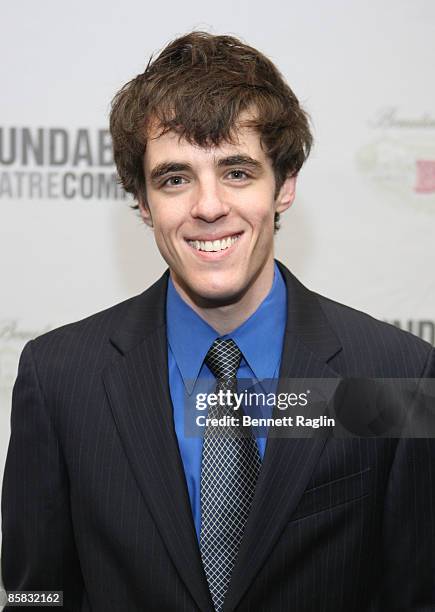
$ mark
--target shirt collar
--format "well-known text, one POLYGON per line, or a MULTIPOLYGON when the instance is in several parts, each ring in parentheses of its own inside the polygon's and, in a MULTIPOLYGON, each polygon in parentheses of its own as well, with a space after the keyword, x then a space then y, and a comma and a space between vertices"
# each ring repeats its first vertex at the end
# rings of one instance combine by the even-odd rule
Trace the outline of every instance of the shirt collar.
MULTIPOLYGON (((273 284, 269 293, 254 313, 239 327, 223 337, 233 339, 241 350, 246 361, 256 379, 271 378, 275 376, 280 361, 285 328, 287 307, 287 295, 285 283, 275 262, 273 284)), ((220 337, 219 333, 201 318, 181 297, 176 290, 171 278, 169 277, 166 306, 167 336, 169 345, 188 393, 191 393, 208 350, 216 338, 220 337)))
POLYGON ((167 327, 167 339, 187 391, 191 393, 202 366, 205 357, 211 345, 219 334, 206 322, 184 301, 176 290, 171 278, 169 277, 167 293, 166 309, 167 327))
POLYGON ((248 365, 252 371, 256 379, 270 379, 275 377, 279 362, 280 364, 287 314, 287 296, 286 285, 275 262, 273 284, 269 293, 254 313, 240 326, 225 338, 231 337, 240 349, 248 365))

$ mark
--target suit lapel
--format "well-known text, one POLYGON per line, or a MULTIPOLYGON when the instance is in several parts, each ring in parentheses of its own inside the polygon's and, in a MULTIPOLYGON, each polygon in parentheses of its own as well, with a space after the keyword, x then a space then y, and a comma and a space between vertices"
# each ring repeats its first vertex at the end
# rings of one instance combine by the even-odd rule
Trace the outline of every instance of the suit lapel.
POLYGON ((104 372, 103 377, 113 414, 125 451, 139 487, 175 566, 184 582, 201 610, 211 610, 211 601, 201 561, 183 469, 173 422, 173 413, 168 381, 166 328, 164 319, 167 273, 151 289, 134 299, 124 325, 111 340, 121 354, 104 372))
MULTIPOLYGON (((229 589, 225 600, 224 611, 229 612, 235 609, 276 544, 298 503, 317 464, 327 438, 286 438, 269 436, 262 468, 257 485, 253 503, 229 589)), ((316 297, 298 282, 285 267, 278 264, 287 284, 288 308, 286 331, 279 377, 306 380, 309 389, 308 379, 337 378, 338 374, 326 363, 342 349, 324 314, 316 297)), ((275 408, 274 416, 279 416, 275 408)))

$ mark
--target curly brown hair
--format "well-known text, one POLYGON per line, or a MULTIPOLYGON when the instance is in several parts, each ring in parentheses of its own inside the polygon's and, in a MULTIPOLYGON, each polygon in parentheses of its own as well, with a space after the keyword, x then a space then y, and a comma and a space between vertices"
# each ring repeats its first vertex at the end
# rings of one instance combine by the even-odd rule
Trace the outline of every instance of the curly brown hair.
MULTIPOLYGON (((136 200, 146 201, 146 189, 143 162, 147 139, 147 127, 157 119, 162 134, 170 130, 175 131, 190 143, 202 146, 218 145, 223 142, 233 143, 234 128, 241 113, 246 110, 255 109, 251 119, 243 124, 258 130, 263 148, 271 160, 275 175, 276 195, 287 177, 297 174, 310 152, 312 139, 307 115, 273 63, 259 51, 232 36, 214 35, 199 30, 178 38, 166 46, 156 58, 151 57, 144 71, 121 88, 113 99, 110 117, 110 128, 113 142, 114 158, 121 183, 126 191, 133 194, 136 200)), ((279 227, 279 214, 275 218, 275 229, 279 227)))

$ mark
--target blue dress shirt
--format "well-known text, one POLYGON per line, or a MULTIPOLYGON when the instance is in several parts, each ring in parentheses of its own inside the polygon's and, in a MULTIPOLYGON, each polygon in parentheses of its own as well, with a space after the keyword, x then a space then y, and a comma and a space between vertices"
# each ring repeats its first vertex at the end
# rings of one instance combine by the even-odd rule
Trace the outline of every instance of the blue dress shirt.
MULTIPOLYGON (((201 524, 200 491, 201 462, 203 438, 199 427, 197 436, 186 435, 185 426, 185 398, 198 392, 198 385, 206 379, 214 385, 215 378, 203 361, 213 341, 221 336, 193 310, 181 297, 176 290, 171 279, 168 280, 166 309, 168 352, 169 383, 174 415, 174 423, 185 474, 196 531, 199 540, 201 524)), ((287 295, 285 283, 275 262, 273 285, 269 293, 254 313, 239 328, 221 338, 232 338, 240 349, 243 356, 237 375, 239 379, 252 379, 257 380, 278 378, 286 323, 287 295)), ((267 440, 265 436, 257 438, 260 456, 263 460, 267 440)), ((271 407, 268 414, 262 411, 262 416, 271 416, 271 407)), ((246 414, 250 413, 250 408, 243 408, 246 414)))

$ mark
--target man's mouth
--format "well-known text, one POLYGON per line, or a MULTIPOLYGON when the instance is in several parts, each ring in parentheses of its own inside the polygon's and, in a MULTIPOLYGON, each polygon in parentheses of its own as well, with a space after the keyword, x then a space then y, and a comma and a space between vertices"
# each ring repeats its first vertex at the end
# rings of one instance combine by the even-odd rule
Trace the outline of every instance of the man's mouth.
POLYGON ((220 239, 212 240, 189 240, 187 241, 189 245, 199 251, 212 252, 217 252, 225 250, 232 246, 240 237, 242 235, 241 234, 235 234, 226 236, 220 239))

